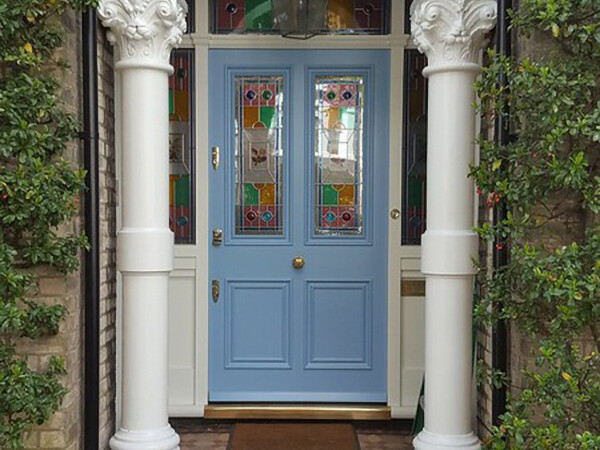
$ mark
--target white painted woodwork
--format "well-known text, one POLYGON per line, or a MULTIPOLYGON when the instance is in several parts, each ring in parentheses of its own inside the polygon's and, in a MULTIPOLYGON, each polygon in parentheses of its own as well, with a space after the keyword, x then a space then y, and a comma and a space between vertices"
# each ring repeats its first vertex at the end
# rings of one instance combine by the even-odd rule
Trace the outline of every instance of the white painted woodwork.
MULTIPOLYGON (((168 371, 168 414, 172 417, 202 417, 208 400, 208 308, 209 304, 208 255, 208 198, 209 150, 208 133, 208 49, 213 48, 316 48, 345 49, 386 48, 391 50, 391 97, 400 100, 391 102, 390 121, 389 209, 401 207, 402 183, 403 82, 404 50, 413 46, 404 32, 404 0, 392 0, 391 34, 384 36, 319 36, 306 41, 295 41, 275 36, 227 36, 209 35, 208 1, 197 0, 196 17, 196 33, 183 36, 182 47, 195 48, 196 78, 196 175, 195 179, 196 201, 196 243, 192 245, 174 245, 174 267, 169 285, 168 371), (190 330, 190 320, 194 322, 190 330)), ((416 411, 416 405, 424 368, 424 298, 402 298, 399 293, 402 278, 422 279, 423 275, 420 271, 420 247, 400 245, 400 221, 390 221, 389 233, 388 276, 388 401, 394 418, 413 418, 416 411)), ((123 317, 124 303, 123 292, 118 289, 117 357, 117 380, 119 388, 117 395, 117 422, 121 424, 121 418, 126 409, 122 391, 129 361, 124 361, 124 342, 128 335, 129 321, 123 317)), ((123 130, 122 117, 126 104, 121 79, 117 76, 116 85, 117 172, 119 191, 128 182, 129 170, 121 169, 125 151, 121 138, 130 131, 123 130)), ((119 228, 123 226, 124 201, 120 195, 118 212, 119 228)))
POLYGON ((100 0, 98 14, 104 26, 108 28, 108 39, 118 49, 115 67, 119 78, 120 96, 119 128, 120 132, 121 195, 120 228, 117 235, 117 265, 122 277, 121 315, 122 319, 120 396, 121 410, 118 430, 109 443, 113 450, 179 450, 179 437, 168 424, 168 324, 169 274, 173 267, 173 236, 168 223, 168 77, 173 68, 168 64, 171 49, 179 43, 185 30, 185 14, 188 6, 181 0, 100 0))
POLYGON ((486 35, 496 24, 496 2, 492 0, 415 0, 411 7, 412 36, 419 50, 428 56, 428 64, 423 73, 429 78, 427 180, 427 229, 422 238, 421 270, 426 277, 425 428, 415 439, 413 444, 417 450, 433 450, 454 449, 475 450, 480 448, 479 440, 472 429, 471 417, 472 357, 472 307, 474 268, 472 260, 477 257, 478 237, 471 229, 474 224, 474 184, 468 177, 469 165, 474 162, 475 111, 473 107, 475 100, 473 84, 480 71, 479 59, 486 35))

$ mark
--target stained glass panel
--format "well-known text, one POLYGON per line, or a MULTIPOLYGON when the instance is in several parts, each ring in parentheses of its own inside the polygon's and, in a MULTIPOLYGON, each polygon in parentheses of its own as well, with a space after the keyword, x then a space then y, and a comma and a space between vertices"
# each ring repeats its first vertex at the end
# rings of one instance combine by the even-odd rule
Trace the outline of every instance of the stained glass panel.
POLYGON ((315 221, 314 232, 318 235, 331 235, 344 236, 361 235, 363 231, 363 138, 362 134, 363 122, 363 76, 317 76, 315 84, 315 149, 314 160, 315 182, 315 221))
POLYGON ((283 76, 244 76, 235 77, 235 131, 236 135, 235 156, 235 188, 236 192, 235 215, 235 231, 237 235, 272 235, 279 236, 283 234, 283 175, 282 171, 283 163, 282 135, 283 119, 283 76))
MULTIPOLYGON (((329 0, 327 9, 326 18, 322 34, 387 34, 387 21, 388 0, 329 0)), ((213 32, 217 34, 244 33, 277 33, 278 27, 273 18, 271 0, 213 0, 213 32)))
POLYGON ((404 147, 403 179, 404 187, 403 192, 402 243, 408 245, 420 245, 421 237, 426 228, 426 182, 427 112, 427 80, 422 76, 422 71, 426 65, 426 58, 416 50, 407 50, 405 60, 405 99, 406 97, 404 120, 404 134, 405 138, 404 147))
POLYGON ((193 170, 194 148, 194 109, 193 105, 194 93, 194 69, 193 50, 187 49, 180 49, 172 51, 171 64, 174 68, 174 72, 169 78, 169 205, 170 228, 175 233, 175 243, 180 244, 194 243, 193 170))

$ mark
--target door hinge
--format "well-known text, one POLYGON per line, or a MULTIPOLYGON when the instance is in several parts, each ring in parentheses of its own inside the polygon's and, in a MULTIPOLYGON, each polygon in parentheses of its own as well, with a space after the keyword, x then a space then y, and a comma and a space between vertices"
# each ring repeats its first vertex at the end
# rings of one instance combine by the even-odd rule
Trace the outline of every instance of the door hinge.
POLYGON ((220 148, 217 146, 213 146, 215 147, 212 147, 211 157, 212 167, 213 165, 213 170, 217 170, 219 168, 220 158, 220 148))

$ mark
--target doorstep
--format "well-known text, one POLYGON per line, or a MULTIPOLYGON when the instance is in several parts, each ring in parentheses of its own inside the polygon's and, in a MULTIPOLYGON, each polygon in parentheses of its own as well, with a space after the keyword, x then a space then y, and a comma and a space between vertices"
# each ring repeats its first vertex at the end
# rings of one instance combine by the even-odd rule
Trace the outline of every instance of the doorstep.
POLYGON ((204 407, 204 419, 229 419, 286 420, 391 420, 391 410, 389 406, 380 404, 325 404, 303 403, 297 404, 275 403, 212 403, 204 407))

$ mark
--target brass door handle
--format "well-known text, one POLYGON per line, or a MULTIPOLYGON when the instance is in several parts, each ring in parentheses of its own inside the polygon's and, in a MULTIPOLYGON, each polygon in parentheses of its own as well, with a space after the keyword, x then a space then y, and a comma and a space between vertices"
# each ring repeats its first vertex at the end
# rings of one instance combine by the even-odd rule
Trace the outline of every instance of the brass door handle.
POLYGON ((300 269, 304 267, 305 263, 305 262, 304 258, 300 257, 294 257, 292 261, 292 266, 297 269, 300 269))

